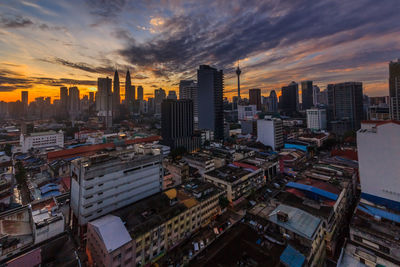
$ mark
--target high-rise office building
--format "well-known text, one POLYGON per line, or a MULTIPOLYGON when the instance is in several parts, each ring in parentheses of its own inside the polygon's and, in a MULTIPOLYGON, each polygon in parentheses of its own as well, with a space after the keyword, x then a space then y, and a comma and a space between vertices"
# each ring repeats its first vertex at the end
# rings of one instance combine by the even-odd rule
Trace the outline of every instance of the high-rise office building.
POLYGON ((28 104, 28 91, 21 91, 21 102, 25 105, 27 106, 28 104))
POLYGON ((89 103, 92 104, 93 104, 95 100, 94 97, 94 92, 89 92, 89 103))
POLYGON ((113 89, 113 97, 112 95, 113 101, 113 117, 117 117, 119 112, 120 98, 120 84, 119 77, 117 69, 114 74, 113 89))
POLYGON ((400 59, 397 59, 399 60, 393 62, 393 61, 389 63, 389 88, 390 104, 390 108, 391 118, 394 120, 400 120, 400 59))
POLYGON ((169 146, 173 149, 180 147, 185 147, 189 151, 194 151, 200 147, 200 139, 193 136, 194 127, 193 112, 193 101, 188 99, 184 99, 178 100, 167 99, 162 102, 161 123, 162 144, 169 146))
POLYGON ((126 75, 125 84, 125 104, 128 108, 128 109, 131 113, 133 110, 133 104, 135 100, 135 87, 131 85, 131 79, 129 70, 128 70, 126 75))
POLYGON ((238 64, 236 71, 237 79, 238 89, 237 87, 238 93, 238 95, 237 95, 239 102, 241 98, 240 93, 240 81, 241 69, 240 69, 238 64))
POLYGON ((207 65, 200 65, 197 73, 198 77, 198 105, 199 129, 210 130, 214 132, 214 138, 221 140, 224 138, 224 130, 223 125, 224 125, 223 102, 223 89, 224 85, 223 78, 223 70, 218 70, 207 65))
POLYGON ((157 114, 161 114, 161 105, 162 101, 166 98, 166 95, 165 90, 164 90, 161 88, 154 90, 154 105, 155 113, 157 114))
POLYGON ((301 82, 302 98, 302 110, 305 110, 310 109, 313 105, 313 82, 311 81, 303 81, 301 82))
POLYGON ((112 96, 111 85, 112 81, 108 77, 106 78, 98 78, 98 91, 96 97, 96 109, 98 112, 98 116, 101 117, 106 127, 111 127, 112 125, 112 96))
POLYGON ((282 111, 285 115, 292 116, 296 114, 298 112, 299 108, 299 99, 298 88, 298 84, 293 81, 287 86, 282 87, 282 94, 280 100, 280 107, 282 111))
POLYGON ((319 87, 314 85, 313 87, 312 94, 313 101, 313 105, 316 106, 319 104, 322 104, 318 102, 318 97, 320 93, 320 89, 319 87))
POLYGON ((278 99, 275 90, 272 90, 268 98, 268 111, 276 113, 278 110, 278 99))
POLYGON ((64 111, 62 112, 67 112, 68 108, 68 88, 66 87, 60 87, 60 101, 61 109, 64 111))
POLYGON ((76 87, 70 87, 69 90, 69 112, 68 112, 71 119, 75 119, 79 116, 80 110, 80 98, 79 93, 80 95, 79 89, 76 87))
POLYGON ((361 82, 345 82, 347 83, 331 84, 327 85, 328 95, 328 111, 327 115, 332 131, 335 127, 335 125, 339 125, 341 130, 339 131, 334 131, 338 134, 341 134, 346 131, 353 130, 359 130, 361 121, 363 118, 363 87, 361 82))
POLYGON ((28 91, 21 91, 21 100, 23 107, 23 114, 25 115, 27 114, 28 104, 28 91))
POLYGON ((249 104, 252 105, 256 105, 257 110, 260 111, 261 109, 261 90, 259 89, 250 89, 249 92, 249 104))
POLYGON ((196 131, 198 128, 198 101, 197 94, 198 86, 196 81, 194 80, 181 80, 179 86, 179 99, 190 99, 193 101, 194 117, 194 127, 196 131))
POLYGON ((176 91, 172 90, 171 89, 168 93, 167 99, 177 100, 177 98, 176 91))
POLYGON ((144 100, 144 97, 143 88, 140 84, 137 88, 137 100, 144 100))

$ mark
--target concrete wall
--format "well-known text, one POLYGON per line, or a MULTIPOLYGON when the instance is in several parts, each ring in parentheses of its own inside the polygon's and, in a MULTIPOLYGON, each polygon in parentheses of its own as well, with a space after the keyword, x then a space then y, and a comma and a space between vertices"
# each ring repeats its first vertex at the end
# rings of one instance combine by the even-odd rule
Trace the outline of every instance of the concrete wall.
POLYGON ((376 196, 388 199, 393 201, 400 202, 400 124, 388 123, 386 124, 380 125, 375 129, 365 130, 361 129, 357 134, 357 139, 359 167, 361 187, 362 193, 370 194, 376 196))

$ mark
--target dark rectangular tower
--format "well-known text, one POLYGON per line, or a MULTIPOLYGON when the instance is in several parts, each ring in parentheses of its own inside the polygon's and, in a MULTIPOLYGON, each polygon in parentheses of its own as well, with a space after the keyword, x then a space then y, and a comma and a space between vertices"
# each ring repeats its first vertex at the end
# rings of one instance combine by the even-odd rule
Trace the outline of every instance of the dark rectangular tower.
POLYGON ((302 110, 305 110, 310 109, 313 105, 313 82, 311 81, 303 81, 301 82, 302 98, 302 110))
POLYGON ((198 77, 198 105, 199 129, 210 130, 214 132, 214 138, 218 140, 223 140, 224 136, 223 92, 224 83, 223 80, 223 70, 218 70, 207 65, 200 65, 197 73, 198 77))
POLYGON ((162 101, 161 108, 161 126, 162 144, 170 146, 172 150, 179 147, 184 147, 190 152, 199 148, 200 143, 200 139, 193 136, 194 127, 193 106, 193 101, 188 99, 176 100, 171 99, 167 99, 162 101))

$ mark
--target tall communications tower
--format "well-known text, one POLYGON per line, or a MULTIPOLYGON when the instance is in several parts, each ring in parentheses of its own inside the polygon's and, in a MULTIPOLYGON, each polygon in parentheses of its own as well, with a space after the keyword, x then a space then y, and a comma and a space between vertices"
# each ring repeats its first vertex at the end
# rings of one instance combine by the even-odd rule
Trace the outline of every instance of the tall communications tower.
POLYGON ((239 67, 239 63, 238 66, 236 70, 237 77, 238 81, 238 100, 239 100, 241 99, 240 94, 240 77, 241 71, 239 67))

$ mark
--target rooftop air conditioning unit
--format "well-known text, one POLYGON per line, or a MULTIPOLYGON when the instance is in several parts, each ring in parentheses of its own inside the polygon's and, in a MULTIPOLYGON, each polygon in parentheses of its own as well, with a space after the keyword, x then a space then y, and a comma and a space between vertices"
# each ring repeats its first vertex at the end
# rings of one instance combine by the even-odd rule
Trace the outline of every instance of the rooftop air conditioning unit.
POLYGON ((277 213, 277 217, 279 221, 286 222, 290 219, 289 218, 288 214, 282 211, 280 211, 277 213))

